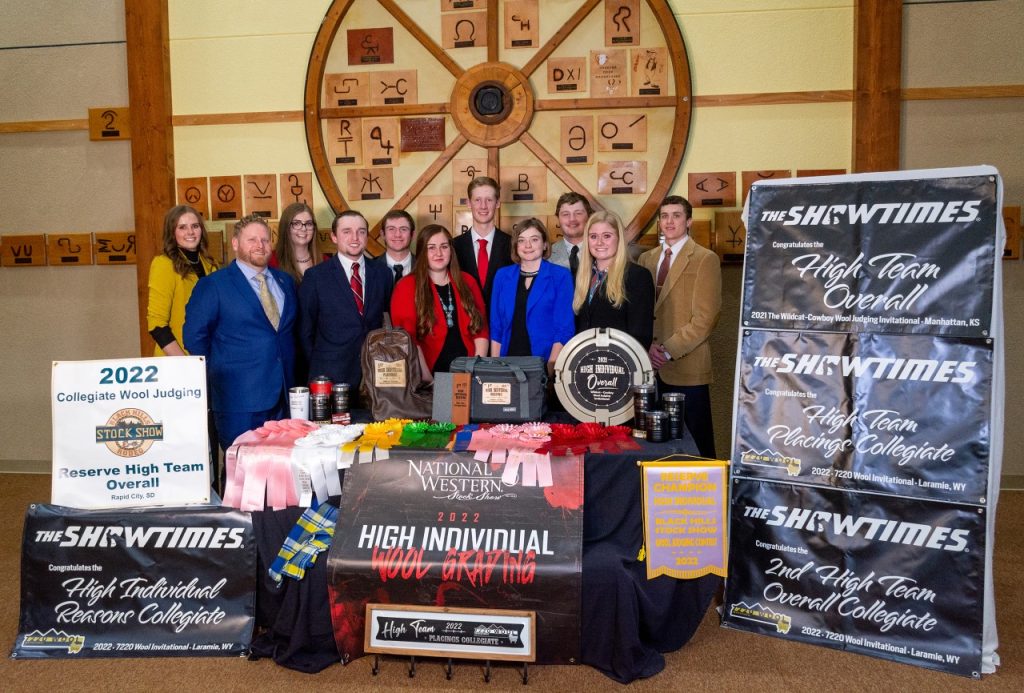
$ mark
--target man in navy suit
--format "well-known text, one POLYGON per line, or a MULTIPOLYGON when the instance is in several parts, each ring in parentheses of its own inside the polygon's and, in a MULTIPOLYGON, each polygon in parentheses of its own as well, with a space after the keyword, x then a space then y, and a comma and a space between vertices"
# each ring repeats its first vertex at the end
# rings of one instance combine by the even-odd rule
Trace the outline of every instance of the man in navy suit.
POLYGON ((489 314, 491 294, 494 282, 494 276, 497 270, 512 263, 510 236, 495 226, 495 218, 500 205, 498 184, 493 178, 482 176, 473 179, 468 186, 467 193, 473 221, 469 232, 463 232, 454 238, 453 246, 461 271, 474 277, 480 285, 486 309, 489 314), (480 273, 480 262, 486 262, 486 272, 480 273))
POLYGON ((368 235, 368 225, 364 215, 350 209, 337 215, 332 225, 331 237, 337 248, 336 256, 307 270, 300 286, 299 341, 309 360, 311 376, 327 375, 333 383, 348 383, 354 396, 361 382, 360 351, 367 333, 383 326, 383 313, 389 308, 393 277, 385 264, 369 260, 364 256, 368 235))
POLYGON ((236 259, 224 269, 206 276, 198 282, 186 307, 183 340, 189 353, 206 357, 212 410, 221 447, 226 450, 239 435, 270 420, 284 418, 287 410, 287 391, 294 384, 295 344, 294 330, 298 311, 298 301, 294 280, 285 272, 267 266, 272 250, 270 230, 263 219, 250 214, 236 223, 231 243, 236 259))

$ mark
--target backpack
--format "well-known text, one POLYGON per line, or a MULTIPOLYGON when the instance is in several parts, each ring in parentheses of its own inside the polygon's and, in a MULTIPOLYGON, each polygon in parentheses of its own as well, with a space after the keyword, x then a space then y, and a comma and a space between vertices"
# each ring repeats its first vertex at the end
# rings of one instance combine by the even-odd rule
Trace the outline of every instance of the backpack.
POLYGON ((389 314, 384 314, 384 327, 368 332, 361 349, 362 387, 365 401, 369 401, 374 421, 382 421, 388 418, 429 419, 432 413, 432 392, 430 383, 425 383, 422 376, 417 348, 407 331, 399 327, 392 327, 389 314))

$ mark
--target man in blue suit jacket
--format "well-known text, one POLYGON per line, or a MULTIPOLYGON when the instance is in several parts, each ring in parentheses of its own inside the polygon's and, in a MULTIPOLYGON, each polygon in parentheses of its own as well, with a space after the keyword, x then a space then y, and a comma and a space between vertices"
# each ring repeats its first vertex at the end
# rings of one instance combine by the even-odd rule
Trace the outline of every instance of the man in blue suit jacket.
POLYGON ((251 214, 236 223, 231 244, 237 259, 224 269, 206 276, 198 282, 187 305, 183 334, 186 349, 192 354, 206 357, 212 410, 221 447, 227 449, 237 436, 270 420, 283 418, 287 411, 287 391, 293 384, 295 356, 295 329, 298 301, 294 280, 285 272, 267 267, 271 252, 270 231, 265 221, 251 214))
POLYGON ((383 313, 389 308, 393 277, 385 264, 370 260, 364 256, 368 234, 368 223, 361 213, 350 210, 337 215, 332 225, 331 236, 337 247, 336 256, 307 270, 300 286, 300 343, 309 360, 311 376, 327 375, 333 383, 349 383, 353 398, 358 391, 362 376, 360 361, 361 347, 368 332, 383 326, 383 313), (356 286, 362 289, 358 297, 356 286), (358 279, 354 286, 353 277, 358 279))

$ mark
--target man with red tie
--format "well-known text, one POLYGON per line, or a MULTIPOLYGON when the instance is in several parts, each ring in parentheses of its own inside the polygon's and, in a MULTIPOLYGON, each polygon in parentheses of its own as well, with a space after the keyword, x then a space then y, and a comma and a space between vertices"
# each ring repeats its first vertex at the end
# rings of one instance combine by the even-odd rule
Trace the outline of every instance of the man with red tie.
POLYGON ((481 287, 485 306, 488 312, 495 273, 501 268, 512 263, 510 236, 496 227, 495 220, 500 203, 498 183, 491 177, 482 176, 473 179, 468 185, 467 194, 473 221, 470 233, 463 232, 454 238, 453 245, 461 271, 472 275, 481 287))
POLYGON ((659 207, 658 226, 663 243, 641 255, 638 263, 650 271, 655 280, 654 340, 648 352, 656 372, 659 392, 680 392, 685 394, 684 417, 686 427, 694 438, 701 455, 710 458, 716 458, 709 391, 713 376, 709 338, 718 320, 721 304, 721 271, 719 258, 715 253, 697 244, 689 235, 692 218, 692 207, 684 197, 674 195, 665 198, 659 207))
POLYGON ((352 393, 357 393, 361 380, 360 351, 367 333, 382 326, 384 313, 389 305, 393 280, 385 264, 369 260, 364 256, 368 235, 368 223, 360 212, 349 210, 337 215, 332 225, 331 237, 337 248, 337 256, 306 270, 299 292, 299 341, 309 361, 311 377, 325 375, 335 383, 349 383, 352 393))

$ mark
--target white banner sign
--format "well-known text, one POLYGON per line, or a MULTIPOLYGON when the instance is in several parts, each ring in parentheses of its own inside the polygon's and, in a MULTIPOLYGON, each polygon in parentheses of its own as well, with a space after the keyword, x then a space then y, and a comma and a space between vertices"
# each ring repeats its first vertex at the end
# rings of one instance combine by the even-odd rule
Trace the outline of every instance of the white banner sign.
POLYGON ((209 503, 210 478, 208 449, 205 362, 200 356, 99 361, 53 362, 52 378, 53 459, 52 482, 52 503, 82 509, 209 503))

